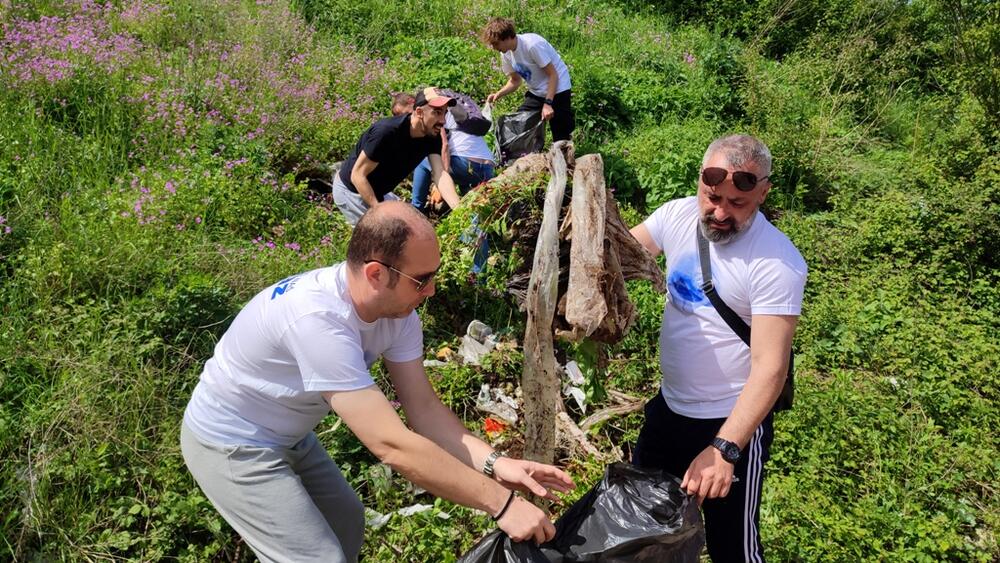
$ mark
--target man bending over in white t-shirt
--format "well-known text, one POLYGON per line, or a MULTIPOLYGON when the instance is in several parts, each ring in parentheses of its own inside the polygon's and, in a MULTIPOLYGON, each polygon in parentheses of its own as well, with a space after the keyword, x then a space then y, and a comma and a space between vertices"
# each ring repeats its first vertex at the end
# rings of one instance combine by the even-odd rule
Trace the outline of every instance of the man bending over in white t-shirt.
POLYGON ((284 278, 255 296, 236 317, 208 361, 185 412, 180 441, 185 462, 207 497, 262 561, 357 561, 365 526, 363 505, 312 430, 332 409, 371 452, 403 476, 436 495, 489 513, 514 540, 550 540, 556 531, 547 516, 533 504, 513 494, 516 489, 555 499, 551 490, 566 491, 574 485, 567 474, 553 466, 504 457, 470 433, 436 395, 424 372, 422 328, 415 309, 434 292, 434 277, 440 265, 440 250, 432 225, 411 204, 386 201, 363 214, 349 241, 346 262, 284 278), (381 356, 408 421, 408 428, 369 374, 370 367, 381 356))
POLYGON ((696 196, 668 202, 630 232, 654 256, 664 252, 669 292, 660 335, 661 392, 646 405, 646 418, 632 459, 635 465, 657 467, 683 478, 682 487, 703 502, 708 550, 713 561, 764 561, 758 526, 764 462, 768 459, 773 434, 771 410, 785 383, 792 340, 800 313, 807 268, 795 246, 758 211, 770 188, 771 155, 765 144, 750 136, 736 135, 715 140, 705 153, 696 196), (699 233, 707 242, 712 284, 724 303, 751 327, 749 348, 720 315, 706 293, 698 246, 699 233))
POLYGON ((505 18, 492 18, 482 30, 481 37, 485 44, 500 53, 502 71, 508 75, 508 80, 501 89, 487 97, 486 102, 491 103, 517 90, 523 82, 528 82, 524 100, 518 111, 541 112, 541 120, 549 121, 553 141, 570 140, 575 126, 575 118, 571 102, 571 82, 568 68, 559 54, 548 41, 539 35, 531 33, 516 34, 513 22, 505 18))

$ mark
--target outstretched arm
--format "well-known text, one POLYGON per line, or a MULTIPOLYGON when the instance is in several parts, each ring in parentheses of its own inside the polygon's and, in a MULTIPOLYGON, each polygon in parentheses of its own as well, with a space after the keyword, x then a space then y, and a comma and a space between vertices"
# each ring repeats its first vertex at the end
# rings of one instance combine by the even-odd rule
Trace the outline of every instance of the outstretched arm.
POLYGON ((366 153, 362 150, 359 154, 351 172, 351 181, 364 202, 370 208, 376 206, 378 202, 373 188, 368 180, 368 176, 373 172, 379 163, 370 159, 366 153))
MULTIPOLYGON (((397 363, 385 361, 398 396, 412 428, 433 441, 452 455, 476 471, 481 471, 488 456, 494 449, 468 431, 455 414, 441 402, 428 381, 421 360, 411 362, 397 363)), ((574 486, 571 478, 564 472, 550 465, 504 457, 500 457, 494 465, 494 478, 505 487, 527 492, 553 500, 558 500, 551 491, 565 492, 574 486)))
POLYGON ((523 81, 520 75, 515 72, 508 73, 508 80, 500 90, 487 96, 486 101, 488 103, 492 103, 504 97, 518 89, 523 81))
POLYGON ((444 168, 443 161, 441 155, 436 154, 432 154, 428 156, 432 171, 432 179, 440 191, 442 196, 449 206, 453 209, 457 208, 460 202, 460 198, 453 180, 451 176, 444 168))
POLYGON ((632 235, 650 254, 654 258, 660 255, 662 251, 653 240, 653 239, 647 228, 644 224, 640 223, 631 229, 630 232, 632 235))
MULTIPOLYGON (((751 437, 773 406, 782 389, 787 373, 793 335, 798 321, 798 316, 754 315, 752 319, 751 344, 751 368, 749 377, 730 415, 718 432, 718 436, 739 446, 741 450, 745 448, 751 437)), ((683 478, 682 487, 701 502, 706 498, 726 497, 732 482, 734 466, 723 459, 720 451, 713 446, 709 446, 693 460, 683 478)))
MULTIPOLYGON (((382 461, 411 481, 440 497, 496 515, 501 511, 507 502, 510 492, 499 484, 468 467, 430 440, 406 428, 381 391, 374 385, 359 390, 323 393, 323 397, 368 449, 382 461)), ((497 522, 498 526, 517 541, 532 539, 538 544, 554 537, 555 530, 551 522, 541 510, 523 499, 515 498, 509 508, 497 522)))

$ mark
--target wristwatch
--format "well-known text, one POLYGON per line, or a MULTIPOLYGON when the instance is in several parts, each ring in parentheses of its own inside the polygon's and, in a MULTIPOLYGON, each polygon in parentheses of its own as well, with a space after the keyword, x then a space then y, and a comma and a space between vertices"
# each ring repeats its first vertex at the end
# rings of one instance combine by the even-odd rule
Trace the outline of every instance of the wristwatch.
POLYGON ((554 100, 551 98, 545 98, 543 103, 547 105, 552 106, 554 105, 554 100))
POLYGON ((720 437, 715 437, 712 442, 711 445, 720 451, 724 460, 734 465, 740 460, 741 456, 740 448, 734 443, 726 440, 720 437))
POLYGON ((502 452, 495 450, 486 457, 483 468, 483 473, 491 478, 494 474, 494 465, 498 458, 505 456, 502 452))

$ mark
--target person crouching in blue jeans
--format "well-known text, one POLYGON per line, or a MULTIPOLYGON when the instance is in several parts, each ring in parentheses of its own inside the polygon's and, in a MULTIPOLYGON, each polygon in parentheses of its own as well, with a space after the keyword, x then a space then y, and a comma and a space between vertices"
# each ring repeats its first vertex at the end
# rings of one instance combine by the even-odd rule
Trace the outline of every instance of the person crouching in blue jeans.
MULTIPOLYGON (((484 139, 491 126, 491 122, 484 117, 480 108, 470 96, 445 89, 439 90, 458 102, 449 109, 443 131, 446 156, 442 159, 457 188, 462 195, 479 185, 493 178, 495 174, 494 156, 484 139)), ((411 204, 422 211, 426 205, 430 189, 432 171, 429 162, 425 158, 414 171, 411 204)), ((488 256, 488 244, 485 236, 479 229, 475 229, 478 247, 472 272, 477 274, 481 272, 488 256)))

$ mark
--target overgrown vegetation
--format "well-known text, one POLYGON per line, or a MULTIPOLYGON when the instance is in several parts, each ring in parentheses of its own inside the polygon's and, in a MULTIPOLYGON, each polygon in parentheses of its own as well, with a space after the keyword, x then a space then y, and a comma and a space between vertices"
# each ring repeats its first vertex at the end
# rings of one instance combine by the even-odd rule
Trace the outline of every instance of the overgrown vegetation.
MULTIPOLYGON (((181 413, 213 345, 240 306, 262 287, 285 276, 341 260, 349 231, 337 213, 311 195, 297 178, 345 155, 368 123, 388 111, 389 93, 425 84, 453 87, 481 99, 504 82, 495 57, 474 36, 490 15, 514 16, 520 30, 544 34, 571 66, 578 121, 577 154, 602 153, 609 181, 631 225, 668 198, 690 194, 706 142, 722 132, 749 131, 767 142, 777 158, 768 212, 799 247, 811 269, 797 340, 797 408, 778 417, 762 513, 763 540, 773 560, 995 561, 1000 557, 1000 449, 997 445, 1000 347, 1000 156, 998 150, 1000 12, 995 2, 790 0, 661 3, 638 0, 579 0, 558 4, 529 0, 359 3, 336 0, 33 1, 0 3, 0 423, 0 558, 18 560, 249 560, 251 555, 198 490, 181 462, 177 439, 181 413)), ((364 554, 373 561, 448 561, 468 548, 492 523, 481 514, 419 494, 383 467, 331 416, 318 431, 370 509, 386 514, 420 501, 435 508, 409 518, 397 515, 369 534, 364 554)), ((482 285, 464 275, 472 254, 459 252, 436 296, 423 307, 429 356, 450 345, 471 318, 486 320, 508 340, 520 339, 524 321, 492 278, 515 267, 502 252, 482 285)), ((656 339, 664 299, 642 282, 628 286, 641 314, 631 334, 612 351, 605 387, 650 397, 657 387, 656 339)), ((478 367, 450 365, 430 369, 434 385, 472 429, 484 431, 474 398, 482 382, 514 388, 522 365, 517 346, 507 346, 478 367)), ((641 419, 636 415, 610 421, 592 431, 592 442, 609 452, 635 439, 641 419)), ((602 468, 593 460, 564 460, 584 491, 602 468)), ((448 246, 459 244, 468 221, 458 215, 440 228, 448 246)), ((516 444, 516 428, 489 437, 516 444)))

